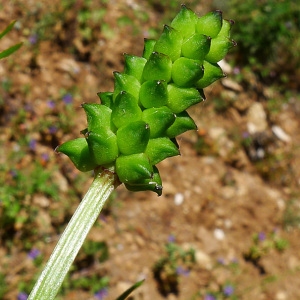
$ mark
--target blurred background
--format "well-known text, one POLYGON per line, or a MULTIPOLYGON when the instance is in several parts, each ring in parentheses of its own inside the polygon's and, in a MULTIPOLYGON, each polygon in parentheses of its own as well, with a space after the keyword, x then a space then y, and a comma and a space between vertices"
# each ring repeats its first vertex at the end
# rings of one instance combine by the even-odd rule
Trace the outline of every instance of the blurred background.
MULTIPOLYGON (((300 8, 297 1, 264 0, 228 1, 185 1, 186 5, 200 15, 216 9, 222 10, 224 18, 235 20, 231 37, 238 43, 221 64, 228 76, 206 89, 206 101, 190 109, 199 131, 184 133, 178 140, 182 155, 162 162, 159 167, 164 187, 163 195, 159 197, 149 192, 131 193, 121 186, 113 194, 88 237, 61 289, 57 299, 114 299, 136 281, 145 278, 145 283, 128 299, 139 300, 158 299, 205 300, 222 299, 300 299, 300 231, 300 146, 299 122, 300 118, 300 8)), ((98 103, 97 92, 113 91, 113 71, 123 71, 123 53, 142 55, 144 38, 158 38, 164 24, 168 24, 180 9, 182 1, 130 0, 101 1, 91 0, 62 0, 42 1, 0 0, 0 32, 13 20, 17 20, 15 27, 0 43, 0 51, 19 42, 25 43, 19 51, 0 62, 0 299, 25 300, 66 225, 92 181, 92 173, 79 173, 66 156, 54 154, 55 147, 63 142, 80 136, 80 132, 86 125, 86 118, 80 106, 82 102, 98 103)))

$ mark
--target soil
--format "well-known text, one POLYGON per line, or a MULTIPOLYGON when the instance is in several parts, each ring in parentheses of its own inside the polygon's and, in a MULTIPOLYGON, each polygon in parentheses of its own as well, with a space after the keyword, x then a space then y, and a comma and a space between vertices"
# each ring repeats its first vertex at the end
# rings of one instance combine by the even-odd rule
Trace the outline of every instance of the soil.
MULTIPOLYGON (((145 277, 145 283, 134 292, 131 299, 203 299, 206 293, 220 291, 227 284, 233 285, 236 299, 284 300, 289 299, 300 299, 300 241, 299 227, 292 222, 300 217, 298 204, 300 167, 299 104, 292 96, 275 112, 269 110, 268 100, 283 97, 275 88, 262 85, 252 73, 241 70, 247 84, 237 82, 230 67, 228 77, 205 90, 207 100, 189 110, 198 126, 198 131, 185 133, 178 138, 182 156, 169 158, 158 165, 163 182, 163 194, 160 198, 150 192, 131 193, 121 186, 116 190, 114 197, 89 234, 88 240, 108 243, 109 258, 103 262, 86 262, 80 255, 75 264, 82 267, 72 272, 72 279, 100 274, 110 277, 107 299, 114 299, 135 282, 145 277), (175 237, 175 243, 184 249, 194 248, 196 259, 188 274, 179 276, 177 291, 172 288, 169 293, 161 294, 161 288, 153 273, 153 267, 158 260, 166 255, 165 246, 171 237, 175 237), (249 259, 249 251, 254 244, 253 235, 264 232, 288 241, 288 246, 282 252, 272 247, 257 259, 249 259), (249 133, 249 125, 265 124, 251 133, 252 143, 245 146, 245 133, 249 133), (256 122, 249 111, 256 108, 256 102, 265 114, 256 122), (287 138, 274 134, 274 125, 283 130, 287 138), (225 107, 218 106, 217 99, 223 99, 225 107)), ((8 78, 13 81, 8 91, 2 87, 2 102, 0 107, 1 129, 1 164, 7 163, 11 152, 24 134, 38 143, 33 151, 28 150, 15 167, 19 170, 25 170, 45 152, 51 158, 44 165, 44 170, 56 168, 52 178, 59 188, 59 202, 41 193, 26 196, 37 209, 35 222, 31 224, 32 236, 24 236, 21 224, 9 238, 1 229, 0 268, 6 279, 6 292, 3 299, 17 299, 21 283, 31 282, 39 270, 28 256, 24 241, 30 241, 31 248, 38 248, 46 262, 58 239, 61 232, 92 180, 90 174, 80 175, 67 158, 54 153, 54 148, 64 141, 77 137, 86 124, 85 116, 79 105, 83 102, 98 102, 97 92, 113 90, 113 70, 123 71, 123 53, 141 55, 143 48, 143 37, 151 36, 150 28, 162 23, 164 11, 158 4, 152 6, 146 1, 113 1, 102 4, 105 9, 103 24, 94 30, 88 44, 77 31, 76 17, 83 4, 81 0, 58 22, 50 27, 51 38, 40 39, 35 44, 28 41, 33 28, 47 12, 61 9, 60 1, 43 1, 26 1, 12 1, 0 10, 0 29, 4 28, 13 19, 18 19, 17 28, 1 41, 1 50, 21 40, 25 42, 20 51, 0 63, 0 72, 2 83, 8 78), (66 110, 61 99, 64 91, 73 93, 69 130, 58 126, 59 115, 66 110), (54 134, 41 127, 42 120, 59 127, 54 134), (116 21, 125 15, 133 22, 122 26, 116 21), (56 110, 49 114, 49 100, 55 99, 56 110), (25 117, 19 122, 15 121, 20 111, 25 108, 25 117), (76 190, 72 201, 68 202, 68 190, 76 190), (50 212, 55 209, 61 210, 54 218, 50 212), (77 177, 82 175, 80 184, 76 184, 77 177), (147 18, 136 17, 147 12, 147 18)), ((66 290, 61 299, 96 299, 91 292, 83 289, 66 290)), ((209 4, 191 7, 196 11, 203 13, 211 9, 209 4)))

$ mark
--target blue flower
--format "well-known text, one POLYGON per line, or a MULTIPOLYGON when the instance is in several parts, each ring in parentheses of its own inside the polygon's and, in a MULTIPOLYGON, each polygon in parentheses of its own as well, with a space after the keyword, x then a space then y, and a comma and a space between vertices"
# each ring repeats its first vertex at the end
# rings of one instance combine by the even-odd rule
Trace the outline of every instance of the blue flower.
POLYGON ((17 297, 17 300, 27 300, 28 299, 28 295, 24 292, 20 292, 17 297))
POLYGON ((33 139, 29 141, 29 146, 30 150, 35 151, 36 149, 36 145, 37 143, 35 139, 33 139))
POLYGON ((190 272, 189 271, 189 270, 184 269, 184 268, 180 266, 176 268, 176 271, 177 275, 181 275, 188 276, 190 272))
POLYGON ((62 99, 63 101, 66 105, 71 104, 73 100, 73 96, 69 93, 68 93, 64 95, 62 99))
POLYGON ((204 300, 216 300, 215 296, 214 296, 210 294, 206 294, 204 297, 204 300))
POLYGON ((28 257, 33 260, 39 256, 40 255, 40 251, 38 249, 34 248, 33 249, 32 248, 28 254, 28 257))
POLYGON ((37 43, 38 39, 38 35, 36 34, 32 34, 31 36, 30 34, 28 41, 29 39, 29 43, 33 45, 37 43))
POLYGON ((260 232, 258 235, 258 240, 260 241, 264 241, 266 238, 266 234, 264 232, 260 232))
POLYGON ((48 129, 50 134, 55 134, 57 131, 58 130, 56 126, 52 125, 51 127, 50 125, 48 129))
POLYGON ((217 263, 221 265, 225 265, 225 261, 224 258, 221 257, 217 259, 217 263))
POLYGON ((47 106, 52 109, 55 108, 55 102, 52 100, 48 100, 47 102, 47 106))
POLYGON ((231 285, 225 285, 223 288, 223 292, 225 296, 229 297, 230 296, 234 293, 234 287, 231 285))
POLYGON ((103 288, 101 289, 97 292, 94 294, 94 295, 97 300, 101 300, 106 299, 104 298, 108 295, 108 291, 107 288, 103 288))
POLYGON ((170 243, 174 243, 175 241, 175 236, 171 234, 170 236, 169 234, 168 241, 170 243))

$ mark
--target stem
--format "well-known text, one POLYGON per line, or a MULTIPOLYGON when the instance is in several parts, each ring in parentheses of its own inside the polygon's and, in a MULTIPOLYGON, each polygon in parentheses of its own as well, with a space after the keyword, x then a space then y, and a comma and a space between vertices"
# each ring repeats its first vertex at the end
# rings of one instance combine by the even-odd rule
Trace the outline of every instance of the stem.
POLYGON ((112 192, 119 184, 117 177, 113 171, 105 169, 96 174, 93 182, 85 196, 78 207, 58 242, 46 266, 35 285, 28 299, 31 300, 50 300, 54 299, 66 275, 90 230, 98 217, 106 201, 112 192))

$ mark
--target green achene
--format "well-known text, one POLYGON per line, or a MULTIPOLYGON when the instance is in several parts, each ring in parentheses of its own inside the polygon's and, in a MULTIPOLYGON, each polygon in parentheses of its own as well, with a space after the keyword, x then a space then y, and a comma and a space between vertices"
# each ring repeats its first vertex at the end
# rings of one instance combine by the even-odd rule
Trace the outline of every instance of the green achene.
POLYGON ((179 147, 176 141, 177 136, 189 130, 195 130, 197 126, 186 110, 205 99, 203 89, 225 75, 218 63, 236 43, 230 39, 230 30, 234 21, 223 20, 222 11, 214 11, 199 17, 183 4, 181 10, 173 20, 170 26, 165 25, 161 35, 158 40, 144 39, 144 50, 141 57, 124 53, 124 72, 114 72, 114 91, 98 93, 101 104, 83 104, 82 106, 87 116, 88 127, 82 131, 83 137, 64 143, 55 150, 66 154, 78 169, 84 172, 101 167, 105 169, 113 167, 120 181, 131 191, 154 191, 160 196, 162 192, 162 182, 156 164, 168 157, 180 154, 179 147))

